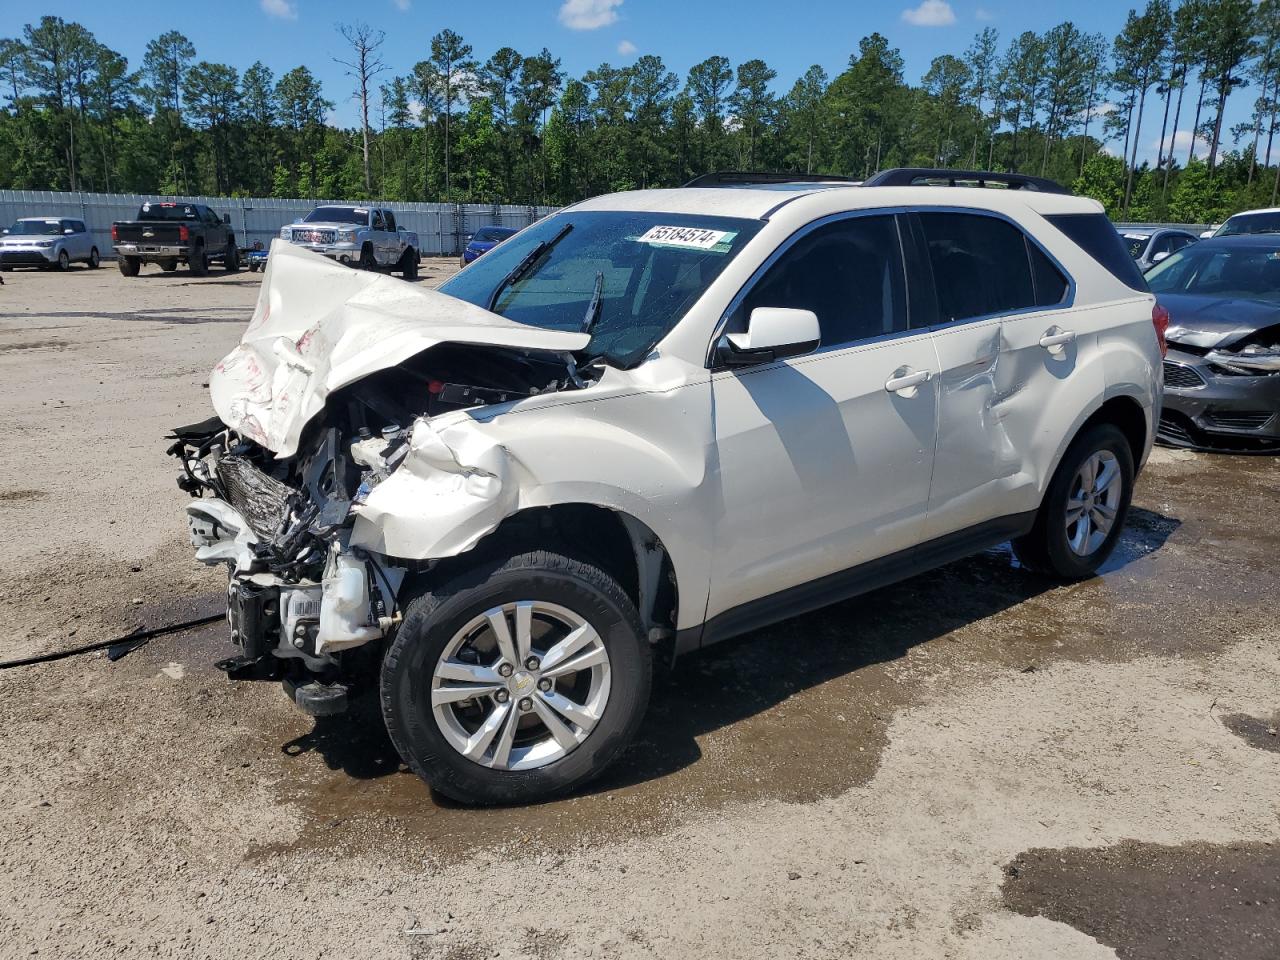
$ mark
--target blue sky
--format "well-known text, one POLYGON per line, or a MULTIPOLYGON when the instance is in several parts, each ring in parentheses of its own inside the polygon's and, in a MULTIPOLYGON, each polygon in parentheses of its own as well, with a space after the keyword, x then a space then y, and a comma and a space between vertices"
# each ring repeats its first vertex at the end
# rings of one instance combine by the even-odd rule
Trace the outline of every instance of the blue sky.
MULTIPOLYGON (((986 0, 884 0, 874 3, 833 0, 627 0, 391 0, 225 0, 210 4, 183 4, 168 0, 134 0, 113 4, 84 0, 58 0, 21 4, 13 0, 0 0, 7 14, 0 35, 18 31, 18 25, 51 13, 81 22, 106 43, 139 65, 147 40, 168 29, 178 29, 194 40, 198 57, 243 68, 259 58, 279 74, 303 62, 322 79, 327 97, 337 103, 336 121, 354 125, 357 111, 348 96, 352 85, 332 58, 344 51, 333 25, 360 19, 388 33, 383 55, 391 69, 402 74, 427 55, 431 35, 447 27, 463 35, 481 60, 505 44, 529 54, 546 47, 562 59, 564 69, 577 76, 606 60, 618 66, 644 53, 658 54, 681 78, 692 64, 717 53, 736 63, 759 56, 779 72, 778 86, 782 92, 811 64, 820 64, 833 76, 841 70, 861 37, 878 30, 903 52, 907 80, 917 83, 934 56, 945 53, 961 54, 976 32, 990 25, 1000 32, 1002 43, 1025 30, 1043 31, 1068 18, 1083 30, 1113 36, 1123 26, 1128 3, 986 0)), ((1154 156, 1161 118, 1159 110, 1148 107, 1140 155, 1154 156)), ((1248 115, 1253 94, 1246 88, 1233 94, 1224 128, 1248 115)), ((1184 107, 1183 128, 1191 126, 1184 107)))

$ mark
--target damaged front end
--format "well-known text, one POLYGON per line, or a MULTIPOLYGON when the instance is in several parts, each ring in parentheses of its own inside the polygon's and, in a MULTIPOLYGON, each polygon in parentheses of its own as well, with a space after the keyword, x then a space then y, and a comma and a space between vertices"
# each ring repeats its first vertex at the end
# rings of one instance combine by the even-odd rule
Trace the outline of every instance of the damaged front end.
POLYGON ((299 707, 316 716, 345 710, 348 692, 401 620, 399 597, 407 577, 428 572, 436 560, 463 551, 515 509, 515 485, 503 481, 509 466, 501 450, 485 442, 465 415, 448 442, 433 422, 444 414, 577 387, 583 383, 563 352, 585 346, 585 335, 525 328, 468 304, 382 276, 353 272, 293 248, 273 250, 257 309, 241 344, 216 367, 210 386, 218 417, 174 430, 169 450, 183 465, 179 485, 195 498, 185 510, 198 561, 228 566, 228 619, 237 654, 217 664, 233 679, 280 679, 299 707))
POLYGON ((363 482, 349 455, 339 449, 339 431, 331 426, 321 431, 319 442, 307 457, 273 461, 266 449, 242 437, 216 420, 176 430, 170 452, 182 461, 184 472, 178 483, 197 498, 186 509, 191 541, 201 562, 228 566, 228 623, 237 654, 217 664, 233 679, 281 679, 299 705, 314 715, 341 712, 354 671, 341 654, 387 635, 396 622, 395 599, 407 568, 350 547, 353 484, 363 482))

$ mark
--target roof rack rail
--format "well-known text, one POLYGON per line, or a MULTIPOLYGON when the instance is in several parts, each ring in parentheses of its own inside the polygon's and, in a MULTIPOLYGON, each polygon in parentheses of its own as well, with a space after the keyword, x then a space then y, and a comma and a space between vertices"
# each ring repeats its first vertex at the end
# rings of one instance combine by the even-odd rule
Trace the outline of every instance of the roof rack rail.
POLYGON ((895 168, 878 172, 863 182, 863 186, 917 186, 922 185, 945 186, 962 186, 975 185, 979 187, 998 186, 1008 189, 1033 191, 1046 193, 1069 194, 1070 191, 1057 182, 1045 178, 1021 174, 934 168, 895 168))
POLYGON ((779 172, 722 171, 704 174, 682 185, 687 188, 729 187, 738 186, 799 183, 844 183, 855 184, 860 182, 852 178, 834 175, 779 172))

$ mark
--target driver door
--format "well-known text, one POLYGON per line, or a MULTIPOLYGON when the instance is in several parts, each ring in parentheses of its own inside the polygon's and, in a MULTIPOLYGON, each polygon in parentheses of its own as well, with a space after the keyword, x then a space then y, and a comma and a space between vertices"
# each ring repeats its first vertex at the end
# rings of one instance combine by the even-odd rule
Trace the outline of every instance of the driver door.
POLYGON ((720 498, 708 620, 722 612, 914 546, 922 534, 928 504, 938 417, 934 378, 938 359, 928 332, 908 330, 904 273, 898 218, 892 215, 853 216, 817 224, 794 236, 748 286, 729 315, 728 332, 744 331, 755 307, 784 307, 811 310, 818 315, 822 338, 817 352, 753 367, 713 370, 712 381, 720 498))

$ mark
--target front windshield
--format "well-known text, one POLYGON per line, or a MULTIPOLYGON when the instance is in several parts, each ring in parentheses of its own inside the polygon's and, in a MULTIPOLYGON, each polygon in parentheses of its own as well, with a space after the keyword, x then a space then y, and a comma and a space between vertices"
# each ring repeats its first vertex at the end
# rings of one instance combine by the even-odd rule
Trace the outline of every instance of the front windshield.
POLYGON ((1149 287, 1154 294, 1186 294, 1280 302, 1280 242, 1275 246, 1233 246, 1192 245, 1168 257, 1145 275, 1149 287))
POLYGON ((763 225, 763 221, 698 215, 642 212, 567 212, 547 218, 500 245, 438 288, 442 292, 485 308, 506 277, 541 241, 552 244, 521 277, 504 288, 493 310, 509 319, 541 328, 580 331, 600 277, 602 298, 591 341, 584 353, 625 368, 639 363, 676 324, 723 269, 763 225))
POLYGON ((495 227, 482 227, 476 231, 473 239, 479 242, 498 242, 507 239, 513 235, 516 231, 508 229, 495 227))
POLYGON ((1149 235, 1127 234, 1123 234, 1122 238, 1131 257, 1137 259, 1141 257, 1150 239, 1149 235))
POLYGON ((10 235, 39 236, 62 235, 62 228, 59 220, 26 220, 16 222, 9 230, 10 235))
POLYGON ((367 224, 369 212, 368 208, 338 207, 318 207, 312 211, 304 218, 303 222, 310 223, 330 223, 334 222, 361 225, 367 224))
POLYGON ((1280 212, 1268 212, 1262 213, 1237 215, 1230 218, 1217 230, 1214 236, 1222 236, 1280 232, 1280 212))

